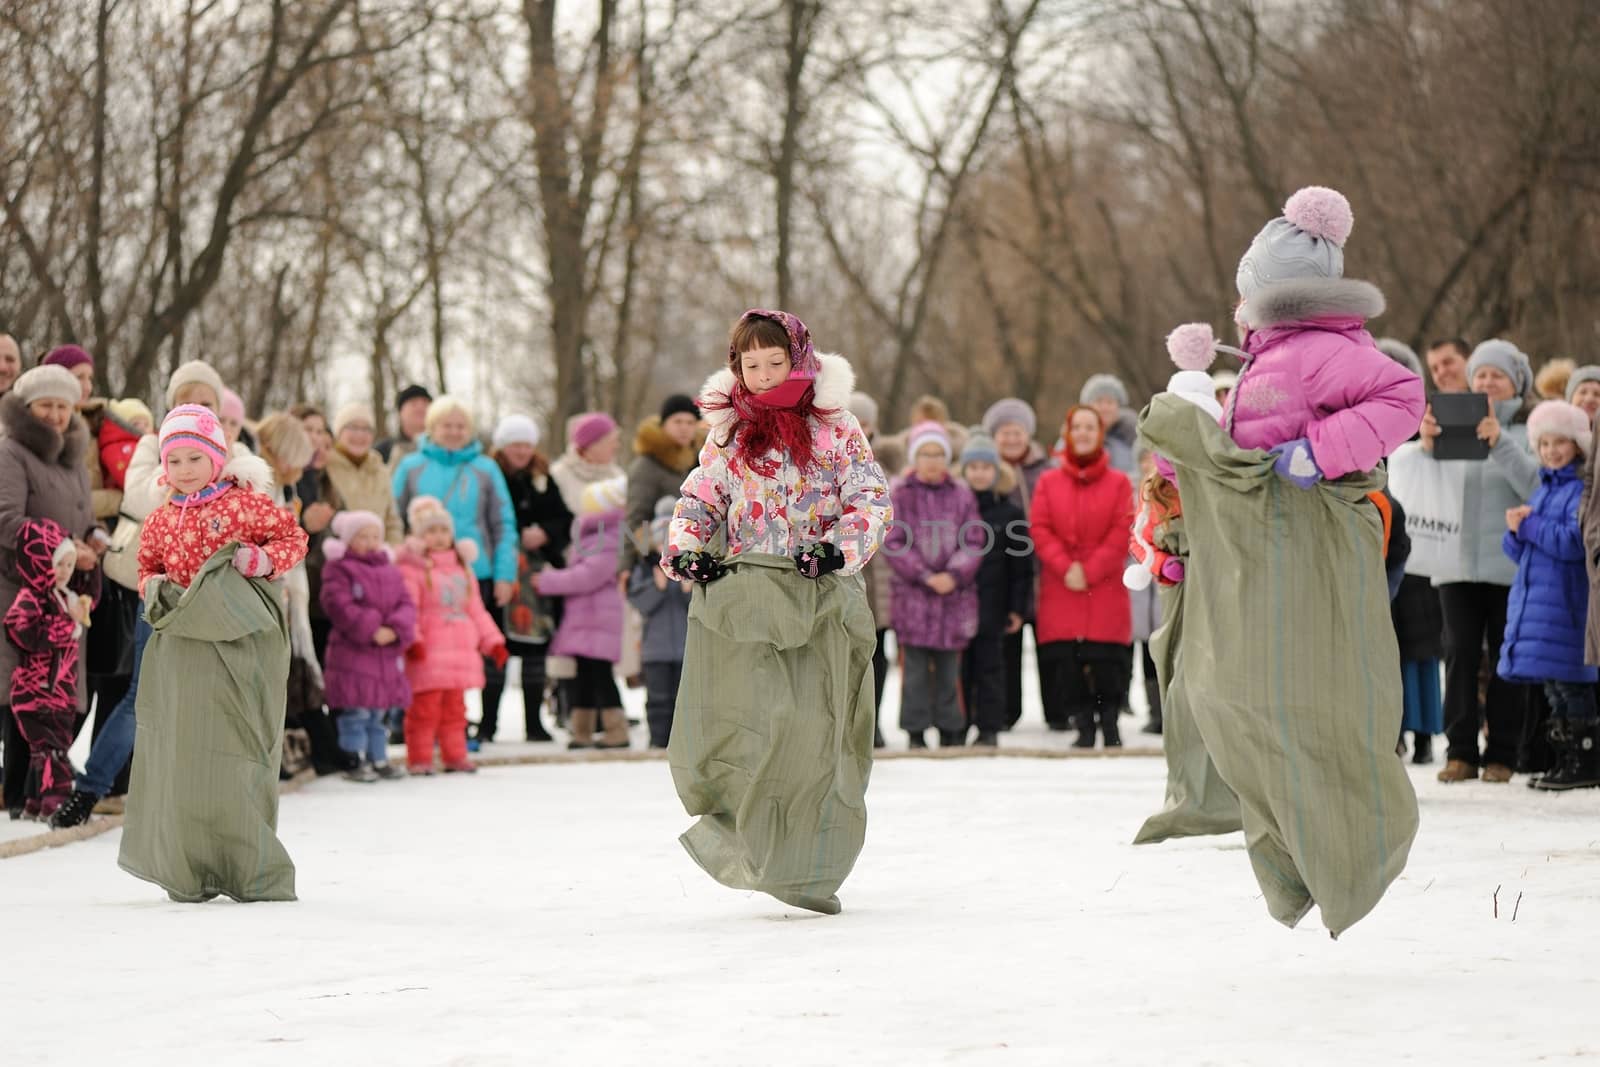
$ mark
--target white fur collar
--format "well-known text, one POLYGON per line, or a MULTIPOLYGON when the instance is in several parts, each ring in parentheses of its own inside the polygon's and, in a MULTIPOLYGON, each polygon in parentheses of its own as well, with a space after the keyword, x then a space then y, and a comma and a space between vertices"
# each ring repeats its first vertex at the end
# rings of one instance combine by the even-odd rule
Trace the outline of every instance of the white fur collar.
POLYGON ((270 466, 263 460, 253 455, 240 455, 230 460, 223 469, 219 480, 231 480, 240 486, 271 496, 274 490, 274 481, 270 466))
MULTIPOLYGON (((836 411, 835 420, 847 412, 849 400, 855 388, 855 375, 849 361, 839 355, 818 353, 819 374, 815 384, 815 405, 818 409, 836 411)), ((708 377, 700 393, 702 408, 712 396, 728 397, 736 380, 733 370, 725 368, 708 377)), ((723 429, 735 416, 730 407, 705 411, 705 419, 713 431, 723 429)))
POLYGON ((1240 306, 1236 315, 1237 320, 1253 330, 1325 316, 1353 316, 1371 320, 1385 311, 1385 300, 1380 290, 1370 283, 1352 279, 1297 279, 1264 287, 1240 306))

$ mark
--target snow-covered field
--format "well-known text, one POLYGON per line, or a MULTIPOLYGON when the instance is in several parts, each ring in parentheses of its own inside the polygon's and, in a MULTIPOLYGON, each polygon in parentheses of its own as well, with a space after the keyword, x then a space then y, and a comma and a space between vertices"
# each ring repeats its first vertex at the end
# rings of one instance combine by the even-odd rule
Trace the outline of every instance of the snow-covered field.
POLYGON ((1593 947, 1600 935, 1600 794, 1543 797, 1519 786, 1441 786, 1419 773, 1425 820, 1409 870, 1376 913, 1334 944, 1313 920, 1291 933, 1265 916, 1238 837, 1135 848, 1126 843, 1162 794, 1161 760, 902 759, 880 762, 871 784, 869 840, 836 917, 816 917, 711 883, 674 842, 686 824, 663 762, 493 768, 478 775, 360 786, 327 778, 283 799, 281 832, 300 869, 298 904, 179 906, 114 866, 120 832, 0 863, 0 902, 9 923, 0 1016, 8 1063, 745 1064, 1519 1064, 1600 1056, 1593 947))

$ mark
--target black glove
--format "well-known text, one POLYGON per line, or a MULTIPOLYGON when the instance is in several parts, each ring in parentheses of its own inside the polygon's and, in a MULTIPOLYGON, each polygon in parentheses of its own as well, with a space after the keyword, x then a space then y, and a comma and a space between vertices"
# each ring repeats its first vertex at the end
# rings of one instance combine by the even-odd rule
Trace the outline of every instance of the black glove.
POLYGON ((707 552, 701 551, 694 551, 681 554, 672 558, 671 562, 673 570, 702 585, 718 580, 728 573, 721 559, 707 552))
POLYGON ((803 546, 795 559, 796 568, 802 576, 813 579, 841 570, 845 565, 845 560, 840 550, 830 543, 820 542, 811 545, 803 546))

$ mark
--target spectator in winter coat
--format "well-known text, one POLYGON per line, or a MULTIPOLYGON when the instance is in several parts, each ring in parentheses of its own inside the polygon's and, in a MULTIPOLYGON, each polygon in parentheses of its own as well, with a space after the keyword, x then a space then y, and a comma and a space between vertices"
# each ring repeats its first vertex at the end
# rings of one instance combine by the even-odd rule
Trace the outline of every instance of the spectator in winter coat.
POLYGON ((1575 369, 1568 381, 1565 400, 1584 410, 1592 422, 1600 411, 1600 366, 1586 365, 1575 369))
POLYGON ((1426 350, 1425 363, 1435 392, 1444 393, 1467 392, 1470 388, 1468 362, 1473 349, 1466 341, 1452 338, 1433 342, 1426 350))
MULTIPOLYGON (((501 419, 493 436, 493 457, 503 473, 511 499, 520 547, 518 596, 497 619, 506 635, 509 654, 520 661, 525 740, 532 742, 554 741, 540 719, 547 683, 547 654, 555 620, 552 602, 532 592, 529 576, 537 571, 563 564, 571 536, 572 516, 550 474, 550 463, 539 449, 541 434, 537 424, 528 416, 513 414, 501 419)), ((488 672, 477 738, 480 744, 494 741, 498 726, 498 712, 505 685, 504 671, 488 672)))
POLYGON ((901 724, 913 749, 927 748, 925 733, 929 726, 938 728, 941 747, 964 746, 967 730, 960 703, 960 656, 978 632, 979 597, 976 577, 983 562, 986 535, 972 490, 950 476, 951 442, 942 424, 929 421, 914 425, 907 436, 913 472, 893 484, 890 496, 896 519, 885 539, 884 552, 893 568, 892 609, 897 642, 904 654, 901 724))
POLYGON ((154 430, 153 415, 141 400, 127 399, 111 403, 96 435, 101 473, 102 485, 117 492, 119 507, 128 469, 140 438, 154 430))
POLYGON ((432 775, 436 739, 446 772, 476 772, 467 752, 465 690, 484 685, 484 658, 505 662, 506 650, 500 631, 484 606, 472 569, 478 547, 470 540, 456 538, 453 517, 439 499, 421 494, 410 501, 406 514, 411 534, 397 558, 409 598, 417 607, 417 641, 406 654, 407 676, 413 696, 404 721, 408 769, 411 775, 432 775))
POLYGON ((318 475, 317 498, 337 510, 364 511, 379 515, 383 525, 383 542, 392 545, 400 544, 404 535, 403 523, 395 500, 391 476, 381 456, 374 447, 375 417, 370 407, 359 402, 342 406, 335 415, 332 426, 332 446, 318 475))
POLYGON ((421 438, 427 429, 427 421, 433 398, 427 389, 417 384, 411 384, 399 392, 396 403, 399 426, 399 433, 376 444, 376 451, 391 468, 397 467, 401 460, 415 451, 421 438))
POLYGON ((963 654, 962 671, 963 691, 969 718, 978 731, 975 745, 990 747, 996 745, 998 732, 1006 728, 1006 663, 1004 649, 1006 636, 1020 632, 1033 593, 1034 567, 1026 514, 1009 500, 1017 475, 1000 458, 997 444, 983 432, 972 432, 961 455, 961 477, 976 497, 980 519, 987 529, 986 548, 977 577, 979 603, 977 632, 963 654))
POLYGON ((625 520, 626 478, 620 477, 590 485, 584 490, 574 530, 571 564, 567 568, 541 570, 533 578, 540 595, 565 597, 562 619, 550 652, 576 658, 577 674, 572 687, 571 733, 570 748, 625 748, 629 746, 628 725, 613 673, 621 654, 623 595, 616 582, 616 565, 625 520), (598 742, 593 739, 597 720, 604 733, 598 742))
POLYGON ((1121 746, 1117 719, 1127 688, 1127 666, 1131 636, 1131 606, 1122 579, 1133 518, 1133 489, 1126 476, 1111 467, 1101 418, 1093 409, 1080 404, 1070 409, 1065 420, 1062 468, 1045 473, 1039 484, 1029 522, 1041 568, 1038 614, 1040 670, 1046 682, 1046 720, 1052 729, 1064 731, 1075 718, 1080 730, 1077 747, 1094 747, 1096 722, 1107 747, 1121 746))
POLYGON ((1592 425, 1582 409, 1555 399, 1538 405, 1528 420, 1528 433, 1541 461, 1540 485, 1527 505, 1507 510, 1503 551, 1517 562, 1517 574, 1509 597, 1505 634, 1497 674, 1514 683, 1542 683, 1551 711, 1548 728, 1557 766, 1532 783, 1535 789, 1560 790, 1600 786, 1600 735, 1594 686, 1600 674, 1584 662, 1584 636, 1588 589, 1583 538, 1578 518, 1584 460, 1593 447, 1592 425))
POLYGON ((665 749, 669 744, 674 710, 681 681, 693 582, 687 580, 674 583, 660 567, 660 556, 677 499, 674 494, 658 499, 651 527, 651 549, 637 562, 629 581, 628 597, 631 604, 643 618, 642 663, 646 678, 646 712, 651 748, 665 749))
POLYGON ((56 522, 46 519, 23 522, 14 553, 22 587, 4 616, 6 635, 21 657, 7 681, 10 707, 19 731, 30 749, 23 809, 28 818, 50 818, 70 793, 73 775, 67 752, 75 733, 80 646, 100 584, 99 569, 79 570, 77 545, 56 522))
POLYGON ((551 476, 557 485, 568 510, 575 514, 580 511, 584 491, 589 485, 626 476, 625 472, 616 462, 620 446, 620 431, 613 419, 603 412, 588 412, 569 421, 567 451, 551 465, 551 476))
POLYGON ((404 653, 416 642, 416 610, 390 548, 384 544, 385 522, 377 514, 365 511, 342 511, 332 520, 332 535, 324 544, 325 563, 319 600, 332 626, 326 656, 326 697, 336 712, 340 746, 358 762, 346 775, 361 783, 402 776, 403 772, 389 763, 387 719, 392 711, 411 704, 412 695, 405 671, 404 653))
POLYGON ((1105 446, 1113 468, 1121 472, 1131 481, 1139 475, 1134 453, 1138 434, 1138 413, 1130 408, 1129 396, 1125 385, 1118 377, 1107 373, 1091 375, 1080 391, 1079 404, 1093 408, 1100 417, 1105 431, 1105 446))
MULTIPOLYGON (((1057 463, 1035 439, 1038 419, 1032 407, 1020 398, 1004 398, 991 405, 984 415, 982 429, 995 441, 1002 461, 1017 473, 1016 484, 1008 499, 1026 515, 1031 513, 1033 496, 1040 478, 1057 463)), ((1019 721, 1022 713, 1022 671, 1024 636, 1020 630, 1006 635, 1004 647, 1006 670, 1005 729, 1010 729, 1019 721)), ((1039 640, 1035 623, 1038 577, 1038 560, 1029 541, 1029 558, 1033 573, 1033 582, 1024 616, 1024 625, 1032 628, 1036 645, 1039 640)))
MULTIPOLYGON (((95 371, 93 359, 83 348, 70 344, 56 347, 40 361, 40 366, 56 366, 68 371, 79 382, 80 394, 74 406, 87 425, 91 440, 97 441, 108 410, 108 400, 93 397, 95 371)), ((89 474, 94 512, 97 521, 108 522, 116 517, 123 493, 105 482, 97 450, 91 448, 83 458, 89 474)))
POLYGON ((699 431, 700 414, 694 398, 677 394, 666 398, 658 415, 647 419, 639 426, 633 446, 635 456, 627 471, 628 497, 626 524, 628 535, 623 542, 619 561, 620 575, 629 576, 640 557, 642 544, 647 551, 656 502, 663 496, 676 497, 684 479, 696 463, 699 443, 704 443, 699 431))
POLYGON ((230 449, 240 445, 253 454, 257 444, 254 434, 245 426, 246 410, 242 397, 232 389, 224 388, 219 413, 230 449))

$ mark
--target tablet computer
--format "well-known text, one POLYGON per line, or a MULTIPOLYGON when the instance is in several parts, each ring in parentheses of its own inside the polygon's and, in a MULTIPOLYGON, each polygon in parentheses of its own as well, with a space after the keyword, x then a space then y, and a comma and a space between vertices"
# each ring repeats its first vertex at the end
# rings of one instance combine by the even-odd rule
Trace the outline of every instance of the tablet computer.
POLYGON ((1489 445, 1477 437, 1477 426, 1491 411, 1486 395, 1479 393, 1448 393, 1435 395, 1430 401, 1433 415, 1442 431, 1433 444, 1433 456, 1439 460, 1485 460, 1489 454, 1489 445))

